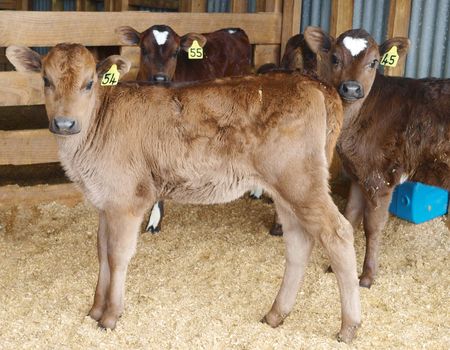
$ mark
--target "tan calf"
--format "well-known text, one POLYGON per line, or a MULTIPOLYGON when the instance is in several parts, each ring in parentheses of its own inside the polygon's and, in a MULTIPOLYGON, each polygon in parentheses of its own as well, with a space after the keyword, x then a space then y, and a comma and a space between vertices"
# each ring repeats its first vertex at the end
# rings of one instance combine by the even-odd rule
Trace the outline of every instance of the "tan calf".
POLYGON ((44 58, 24 47, 8 47, 7 56, 19 71, 40 71, 45 81, 45 95, 50 131, 56 134, 61 161, 68 175, 82 190, 99 211, 98 250, 100 268, 94 302, 89 314, 103 327, 114 328, 124 309, 124 289, 127 266, 135 250, 139 225, 149 204, 162 198, 182 202, 210 204, 235 200, 254 185, 262 186, 273 198, 283 226, 286 245, 286 268, 281 288, 272 307, 263 320, 273 327, 277 327, 292 310, 314 242, 319 239, 331 259, 341 293, 342 323, 338 338, 347 342, 353 338, 360 323, 360 300, 351 226, 339 212, 329 195, 326 151, 327 119, 335 119, 335 125, 341 126, 342 107, 335 91, 322 83, 300 75, 278 75, 225 79, 191 85, 165 87, 130 83, 106 88, 100 86, 99 79, 114 62, 123 74, 129 69, 129 63, 114 55, 96 66, 92 55, 81 45, 59 44, 44 58))

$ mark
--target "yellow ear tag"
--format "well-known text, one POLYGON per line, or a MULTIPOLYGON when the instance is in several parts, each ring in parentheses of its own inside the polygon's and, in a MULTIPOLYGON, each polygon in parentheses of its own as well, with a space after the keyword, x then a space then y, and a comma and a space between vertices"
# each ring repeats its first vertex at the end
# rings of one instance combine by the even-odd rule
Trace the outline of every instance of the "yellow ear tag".
POLYGON ((399 57, 397 50, 397 46, 393 46, 389 51, 385 53, 381 59, 380 65, 381 64, 385 66, 394 67, 397 65, 397 64, 399 57))
POLYGON ((101 86, 110 86, 117 85, 120 75, 119 71, 117 69, 117 65, 115 64, 113 64, 109 70, 103 75, 101 82, 101 86))
POLYGON ((188 58, 191 59, 202 59, 203 57, 203 48, 198 44, 197 40, 194 40, 191 46, 188 50, 188 58))

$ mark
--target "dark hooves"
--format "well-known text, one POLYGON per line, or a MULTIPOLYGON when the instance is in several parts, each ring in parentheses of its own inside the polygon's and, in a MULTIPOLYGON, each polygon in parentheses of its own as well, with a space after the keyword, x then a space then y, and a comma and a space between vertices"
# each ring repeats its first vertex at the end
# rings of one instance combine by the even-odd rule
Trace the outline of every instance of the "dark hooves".
POLYGON ((270 235, 275 236, 282 236, 283 234, 282 225, 277 223, 274 223, 269 232, 270 235))
POLYGON ((159 233, 161 229, 161 227, 160 226, 154 227, 155 226, 150 226, 147 231, 148 232, 152 233, 153 234, 159 233))

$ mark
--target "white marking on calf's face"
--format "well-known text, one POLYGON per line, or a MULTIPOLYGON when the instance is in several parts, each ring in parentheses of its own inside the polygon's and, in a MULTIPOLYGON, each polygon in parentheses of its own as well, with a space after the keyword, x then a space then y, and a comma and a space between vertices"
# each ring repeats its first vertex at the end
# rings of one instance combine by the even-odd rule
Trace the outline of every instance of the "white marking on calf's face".
POLYGON ((237 30, 229 29, 228 32, 229 34, 233 34, 237 32, 237 30))
POLYGON ((161 32, 157 30, 153 30, 153 34, 155 38, 158 45, 160 45, 160 46, 165 44, 167 40, 168 34, 169 34, 168 31, 163 31, 161 32))
POLYGON ((352 55, 352 56, 356 56, 362 51, 367 48, 367 40, 362 38, 354 38, 348 36, 344 38, 343 43, 345 47, 349 50, 352 55))

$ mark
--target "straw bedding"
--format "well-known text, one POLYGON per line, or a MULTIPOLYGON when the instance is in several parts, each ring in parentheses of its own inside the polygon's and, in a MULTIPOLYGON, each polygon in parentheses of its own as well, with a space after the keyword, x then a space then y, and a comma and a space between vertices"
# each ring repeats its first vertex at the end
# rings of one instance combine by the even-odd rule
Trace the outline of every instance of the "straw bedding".
MULTIPOLYGON (((126 286, 126 307, 115 331, 101 331, 86 314, 91 306, 97 275, 96 238, 97 217, 94 209, 83 203, 71 208, 55 203, 44 204, 34 207, 3 207, 0 211, 0 349, 8 349, 312 349, 347 349, 347 345, 338 343, 334 337, 340 326, 340 309, 337 285, 334 275, 324 273, 328 262, 320 246, 316 245, 294 311, 278 329, 272 329, 259 321, 271 305, 281 282, 284 264, 284 247, 282 239, 267 235, 274 214, 272 205, 244 198, 226 205, 208 206, 193 206, 168 203, 162 233, 155 235, 141 233, 135 257, 130 264, 126 286)), ((380 259, 381 264, 378 278, 370 290, 361 289, 363 324, 351 348, 364 349, 450 349, 449 264, 450 239, 445 217, 420 225, 414 225, 391 217, 385 232, 380 259)), ((363 231, 357 230, 355 238, 359 269, 363 258, 363 231)), ((335 197, 341 208, 344 200, 335 197)))

